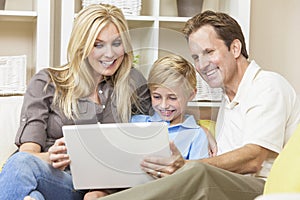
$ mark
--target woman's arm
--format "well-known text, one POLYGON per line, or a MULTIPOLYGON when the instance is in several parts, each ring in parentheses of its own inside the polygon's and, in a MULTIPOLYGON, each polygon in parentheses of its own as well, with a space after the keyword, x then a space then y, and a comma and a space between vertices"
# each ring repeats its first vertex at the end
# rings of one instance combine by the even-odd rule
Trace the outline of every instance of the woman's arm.
POLYGON ((43 152, 42 154, 41 150, 41 146, 35 143, 31 142, 25 142, 27 143, 23 143, 19 148, 20 153, 21 152, 25 152, 30 153, 36 156, 50 164, 51 164, 49 157, 49 153, 47 152, 43 152))

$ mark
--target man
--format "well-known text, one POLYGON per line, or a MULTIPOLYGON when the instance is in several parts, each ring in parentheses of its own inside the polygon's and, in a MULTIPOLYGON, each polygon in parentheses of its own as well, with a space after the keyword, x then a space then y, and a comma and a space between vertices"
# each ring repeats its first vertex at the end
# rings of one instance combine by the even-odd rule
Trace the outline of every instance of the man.
POLYGON ((104 199, 181 199, 241 200, 252 200, 263 192, 264 184, 274 160, 288 140, 299 122, 300 110, 300 105, 294 90, 286 80, 276 73, 264 71, 253 61, 249 62, 243 34, 239 25, 234 19, 226 14, 207 11, 195 16, 186 23, 184 31, 196 69, 205 81, 212 87, 222 87, 224 91, 224 98, 218 114, 216 129, 218 149, 218 155, 210 158, 189 162, 183 160, 175 146, 171 142, 172 157, 167 159, 152 157, 145 159, 141 166, 146 172, 157 178, 166 177, 149 183, 132 188, 128 190, 105 197, 104 199))

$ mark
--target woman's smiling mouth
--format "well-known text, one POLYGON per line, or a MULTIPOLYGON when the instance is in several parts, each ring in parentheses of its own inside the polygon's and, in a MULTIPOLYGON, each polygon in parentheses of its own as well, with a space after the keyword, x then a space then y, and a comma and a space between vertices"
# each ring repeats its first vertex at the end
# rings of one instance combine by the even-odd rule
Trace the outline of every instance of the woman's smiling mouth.
POLYGON ((108 67, 114 63, 116 61, 114 60, 112 61, 100 61, 100 62, 104 67, 108 67))

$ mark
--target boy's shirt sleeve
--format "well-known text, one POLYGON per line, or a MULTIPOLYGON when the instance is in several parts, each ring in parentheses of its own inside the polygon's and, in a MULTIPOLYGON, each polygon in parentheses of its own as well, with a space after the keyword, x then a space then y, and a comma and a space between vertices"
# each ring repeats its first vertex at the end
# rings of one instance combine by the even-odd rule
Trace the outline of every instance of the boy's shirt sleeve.
POLYGON ((208 158, 209 157, 208 146, 208 140, 204 131, 202 128, 199 128, 199 131, 195 134, 193 142, 191 144, 189 152, 187 159, 192 160, 200 159, 204 158, 208 158))

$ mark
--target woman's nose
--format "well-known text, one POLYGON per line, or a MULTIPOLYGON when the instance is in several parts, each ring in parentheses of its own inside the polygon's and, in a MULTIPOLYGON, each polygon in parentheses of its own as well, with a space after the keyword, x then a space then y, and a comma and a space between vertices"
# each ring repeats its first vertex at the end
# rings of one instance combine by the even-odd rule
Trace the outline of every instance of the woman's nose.
POLYGON ((107 46, 105 50, 105 55, 104 53, 105 57, 109 58, 113 58, 114 54, 113 50, 111 46, 107 46))

